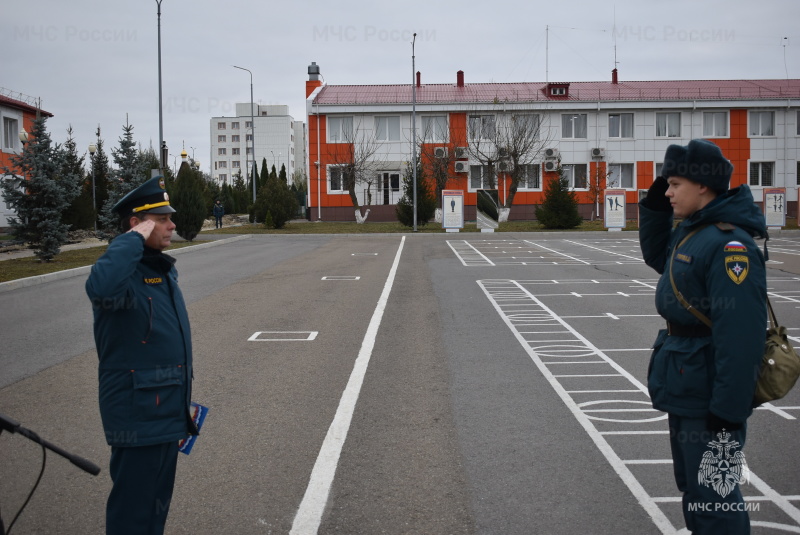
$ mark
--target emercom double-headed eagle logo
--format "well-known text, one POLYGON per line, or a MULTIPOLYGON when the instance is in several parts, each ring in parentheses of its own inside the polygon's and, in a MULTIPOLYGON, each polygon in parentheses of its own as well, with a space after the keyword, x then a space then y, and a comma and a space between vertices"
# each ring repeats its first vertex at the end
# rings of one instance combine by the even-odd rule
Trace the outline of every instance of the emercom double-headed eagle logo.
POLYGON ((698 473, 698 483, 707 487, 711 487, 723 498, 730 494, 740 482, 746 483, 749 477, 749 473, 744 454, 740 449, 741 445, 738 441, 731 441, 731 435, 723 429, 721 433, 716 434, 717 439, 708 443, 709 450, 703 454, 698 473))

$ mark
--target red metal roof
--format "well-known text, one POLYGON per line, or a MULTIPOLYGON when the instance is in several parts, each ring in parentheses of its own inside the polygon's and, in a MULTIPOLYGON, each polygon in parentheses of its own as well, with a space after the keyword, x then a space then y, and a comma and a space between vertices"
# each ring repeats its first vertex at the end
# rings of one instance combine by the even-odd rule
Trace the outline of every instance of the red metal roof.
MULTIPOLYGON (((720 100, 800 98, 800 79, 774 80, 711 80, 622 82, 615 84, 608 82, 570 82, 568 97, 546 95, 547 84, 543 82, 523 83, 476 83, 458 87, 454 84, 430 84, 417 87, 416 102, 422 104, 439 103, 565 101, 616 101, 637 100, 656 101, 679 100, 720 100)), ((412 100, 412 84, 398 85, 325 85, 313 102, 323 105, 350 104, 366 105, 373 104, 410 104, 412 100)))
MULTIPOLYGON (((36 107, 26 103, 9 97, 4 95, 0 94, 0 105, 14 108, 24 111, 22 112, 37 113, 37 108, 36 107)), ((43 115, 49 117, 53 117, 53 114, 44 110, 38 110, 43 115)))

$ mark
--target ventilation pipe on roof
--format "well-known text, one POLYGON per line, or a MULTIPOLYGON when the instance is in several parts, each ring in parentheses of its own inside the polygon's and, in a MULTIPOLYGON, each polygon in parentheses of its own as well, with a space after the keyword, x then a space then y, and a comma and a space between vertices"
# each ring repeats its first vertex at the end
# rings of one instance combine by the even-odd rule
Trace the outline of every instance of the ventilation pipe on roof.
POLYGON ((464 71, 460 69, 457 73, 457 87, 464 87, 464 71))
POLYGON ((420 88, 421 86, 421 75, 420 71, 417 71, 416 74, 416 84, 417 88, 420 88))
POLYGON ((314 81, 319 80, 320 70, 319 66, 315 63, 317 62, 313 62, 308 66, 308 70, 309 80, 310 80, 314 81))
POLYGON ((618 72, 617 68, 614 68, 612 71, 612 84, 618 84, 618 72))

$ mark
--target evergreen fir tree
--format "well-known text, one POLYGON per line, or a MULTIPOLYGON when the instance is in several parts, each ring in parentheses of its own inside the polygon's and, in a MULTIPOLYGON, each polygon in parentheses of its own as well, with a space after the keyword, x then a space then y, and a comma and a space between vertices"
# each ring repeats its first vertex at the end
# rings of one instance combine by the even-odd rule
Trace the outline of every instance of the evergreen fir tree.
MULTIPOLYGON (((104 150, 104 142, 100 136, 101 132, 99 126, 96 132, 96 151, 93 157, 90 158, 90 176, 93 169, 95 181, 95 204, 94 209, 97 219, 98 234, 102 237, 110 237, 108 233, 104 230, 104 226, 100 216, 109 196, 109 189, 111 185, 110 179, 112 171, 110 167, 108 157, 104 150)), ((115 224, 110 235, 115 234, 118 230, 115 224)))
POLYGON ((559 160, 557 171, 557 176, 549 180, 545 186, 543 204, 536 209, 536 217, 545 228, 554 229, 569 229, 577 227, 583 221, 577 210, 578 203, 574 193, 569 187, 569 179, 565 176, 559 160))
POLYGON ((6 201, 17 215, 8 219, 13 235, 17 238, 31 244, 35 254, 41 261, 48 262, 60 252, 60 248, 67 240, 68 225, 62 222, 63 214, 77 194, 76 177, 67 170, 70 174, 64 175, 66 158, 64 149, 59 145, 54 145, 46 128, 46 117, 37 117, 33 124, 32 132, 20 155, 14 154, 10 156, 12 168, 4 168, 4 174, 18 177, 23 180, 2 180, 2 188, 6 201))
POLYGON ((122 127, 124 133, 119 139, 119 148, 111 150, 117 169, 111 173, 112 180, 108 190, 108 195, 102 206, 100 217, 100 226, 105 234, 112 236, 118 231, 119 217, 111 211, 113 206, 125 195, 146 181, 150 177, 133 139, 133 125, 127 124, 122 127))
POLYGON ((94 230, 94 213, 92 205, 92 189, 91 174, 87 175, 84 169, 85 156, 79 156, 73 134, 73 130, 71 126, 67 129, 68 138, 64 144, 65 154, 65 161, 62 176, 74 176, 76 180, 75 186, 78 194, 63 215, 62 222, 70 226, 70 230, 86 229, 87 230, 94 230))
POLYGON ((286 223, 294 217, 298 210, 297 200, 284 180, 282 183, 274 173, 274 166, 273 171, 268 178, 267 184, 260 190, 257 199, 254 209, 254 213, 258 221, 264 221, 266 227, 279 229, 284 227, 286 223))
MULTIPOLYGON (((417 226, 424 226, 435 214, 437 200, 436 202, 435 194, 429 186, 423 168, 420 164, 420 160, 418 155, 417 160, 417 226)), ((403 197, 397 202, 396 211, 398 220, 404 225, 408 227, 414 227, 414 216, 413 193, 414 184, 413 167, 409 162, 403 175, 403 186, 404 192, 403 197)))
POLYGON ((179 168, 170 202, 172 206, 176 211, 172 216, 172 220, 175 224, 178 235, 189 241, 193 241, 202 228, 207 212, 201 179, 198 172, 190 166, 185 160, 179 168))

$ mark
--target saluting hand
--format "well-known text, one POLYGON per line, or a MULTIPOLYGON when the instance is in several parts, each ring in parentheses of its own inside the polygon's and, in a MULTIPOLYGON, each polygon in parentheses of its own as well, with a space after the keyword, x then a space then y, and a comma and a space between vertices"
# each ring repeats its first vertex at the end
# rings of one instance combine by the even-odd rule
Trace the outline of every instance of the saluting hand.
POLYGON ((129 232, 138 232, 147 240, 153 230, 155 225, 154 221, 148 219, 142 221, 130 230, 129 232))

